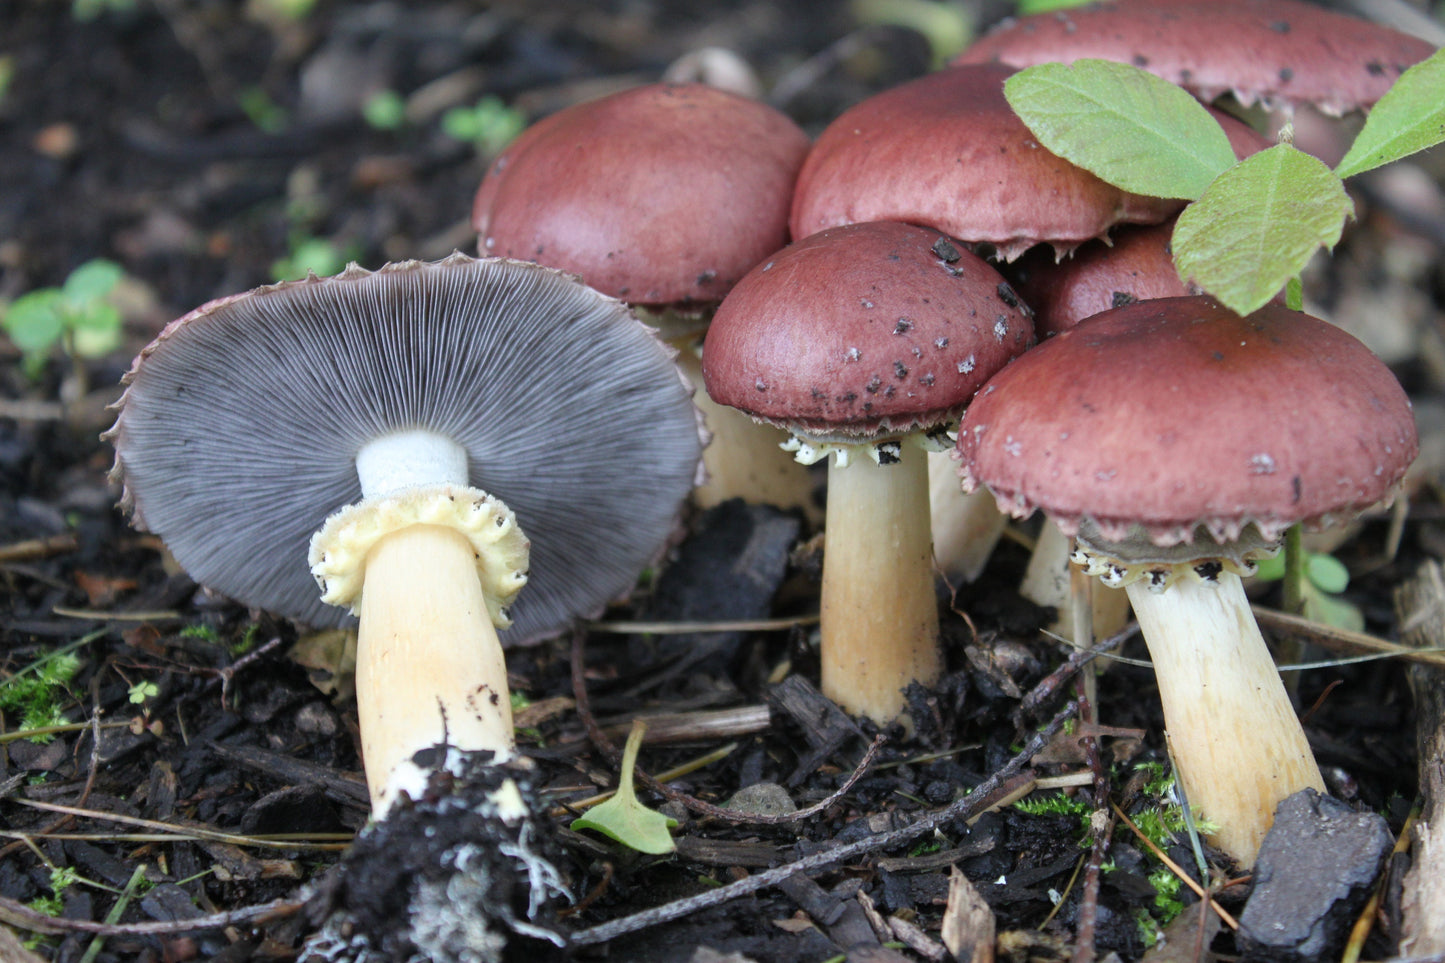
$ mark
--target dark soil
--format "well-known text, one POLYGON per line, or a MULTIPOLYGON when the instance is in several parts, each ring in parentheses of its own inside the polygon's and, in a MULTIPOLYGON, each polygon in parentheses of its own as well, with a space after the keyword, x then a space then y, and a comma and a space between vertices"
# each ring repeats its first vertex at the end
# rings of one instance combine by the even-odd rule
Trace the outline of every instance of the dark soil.
MULTIPOLYGON (((169 320, 210 299, 274 281, 273 264, 313 237, 367 266, 474 249, 468 210, 488 157, 442 131, 443 111, 493 93, 533 119, 603 91, 654 78, 682 54, 712 44, 739 53, 786 111, 814 132, 851 102, 928 69, 928 46, 911 30, 862 26, 841 3, 321 2, 305 17, 264 16, 265 2, 139 0, 84 23, 60 0, 0 0, 0 60, 14 66, 0 104, 0 300, 60 282, 81 262, 105 256, 125 266, 126 345, 77 369, 58 357, 33 379, 7 340, 0 348, 0 681, 63 649, 79 659, 72 677, 50 687, 58 721, 78 724, 42 740, 0 741, 0 920, 24 931, 40 926, 15 908, 26 903, 69 920, 127 924, 236 914, 232 924, 183 934, 109 930, 93 960, 294 959, 322 924, 324 900, 338 892, 337 854, 368 817, 341 634, 317 636, 199 589, 114 507, 109 447, 98 439, 128 360, 169 320), (388 87, 406 96, 407 123, 394 132, 368 126, 359 113, 365 96, 388 87), (45 908, 59 870, 79 875, 45 908), (274 900, 275 911, 254 921, 246 912, 274 900)), ((674 787, 716 805, 754 783, 779 783, 800 807, 827 799, 860 763, 873 732, 817 725, 799 708, 817 674, 806 620, 780 631, 688 636, 584 632, 585 667, 573 666, 569 638, 513 653, 513 687, 531 702, 521 734, 560 876, 579 903, 555 925, 572 932, 738 880, 941 809, 1000 769, 1075 692, 1071 681, 1021 716, 1021 703, 1067 653, 1039 631, 1049 616, 1016 595, 1025 549, 1006 539, 982 580, 941 601, 952 671, 937 691, 915 693, 916 732, 893 731, 870 772, 816 816, 791 824, 737 824, 665 803, 680 820, 678 855, 651 858, 567 829, 569 805, 615 783, 616 764, 594 745, 572 699, 574 673, 585 681, 593 713, 619 746, 632 714, 771 706, 771 723, 646 748, 641 767, 657 774, 732 741, 727 757, 675 780, 674 787)), ((866 896, 884 918, 898 914, 936 942, 953 864, 972 880, 992 908, 1008 959, 1062 959, 1075 951, 1088 842, 1078 816, 1003 809, 968 827, 956 819, 923 838, 791 882, 578 952, 622 960, 690 961, 701 947, 766 961, 926 958, 849 922, 866 896)), ((1376 337, 1423 412, 1435 412, 1441 392, 1442 220, 1397 199, 1395 182, 1376 178, 1360 197, 1361 219, 1311 293, 1349 325, 1371 304, 1399 320, 1376 337)), ((1390 661, 1308 671, 1299 687, 1310 736, 1334 795, 1387 816, 1397 832, 1416 791, 1412 708, 1402 669, 1390 661)), ((1387 558, 1387 520, 1369 520, 1335 552, 1356 574, 1348 592, 1376 636, 1396 637, 1391 591, 1425 559, 1445 554, 1438 498, 1442 442, 1429 436, 1399 552, 1387 558)), ((699 573, 734 565, 739 525, 775 541, 760 611, 783 618, 817 611, 816 561, 806 520, 736 507, 694 518, 676 557, 699 573)), ((1150 670, 1120 663, 1099 679, 1100 773, 1126 812, 1158 806, 1134 775, 1138 762, 1165 762, 1150 670)), ((1142 916, 1163 917, 1149 877, 1160 865, 1122 829, 1093 909, 1095 952, 1137 960, 1144 950, 1142 916)), ((609 618, 718 618, 740 610, 728 585, 667 572, 609 618)), ((1054 740, 1030 765, 1037 776, 1088 769, 1081 730, 1054 740)), ((34 938, 39 959, 80 960, 93 934, 63 928, 34 938)), ((1393 953, 1396 919, 1387 912, 1365 952, 1375 958, 1393 953)), ((0 717, 4 733, 31 726, 12 705, 0 717)), ((1006 9, 982 3, 985 23, 1006 9)), ((1242 886, 1222 898, 1237 909, 1242 886)))

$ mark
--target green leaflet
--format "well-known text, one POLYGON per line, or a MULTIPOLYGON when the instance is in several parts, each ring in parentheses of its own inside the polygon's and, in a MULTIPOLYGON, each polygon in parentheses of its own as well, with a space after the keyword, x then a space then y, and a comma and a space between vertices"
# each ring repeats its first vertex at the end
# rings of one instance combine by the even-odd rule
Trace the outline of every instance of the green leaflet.
POLYGON ((1024 70, 1006 80, 1005 95, 1014 110, 1044 147, 1109 183, 1133 193, 1166 198, 1197 199, 1219 174, 1235 164, 1236 158, 1223 129, 1195 99, 1181 88, 1131 65, 1087 59, 1068 64, 1042 64, 1024 70))
POLYGON ((1352 176, 1386 164, 1445 141, 1445 50, 1438 50, 1432 56, 1406 70, 1371 111, 1363 128, 1335 171, 1340 178, 1352 176))
POLYGON ((1180 214, 1173 237, 1174 261, 1181 278, 1192 281, 1241 316, 1262 307, 1292 278, 1298 275, 1311 255, 1321 246, 1332 248, 1339 240, 1345 219, 1353 214, 1353 205, 1339 178, 1317 159, 1283 143, 1256 154, 1220 175, 1197 201, 1180 214))
POLYGON ((677 826, 676 820, 647 808, 637 799, 634 789, 634 768, 646 726, 640 719, 635 719, 623 752, 617 789, 612 798, 592 808, 588 813, 573 820, 569 827, 575 830, 593 829, 626 846, 640 852, 657 855, 673 852, 676 846, 668 829, 677 826))

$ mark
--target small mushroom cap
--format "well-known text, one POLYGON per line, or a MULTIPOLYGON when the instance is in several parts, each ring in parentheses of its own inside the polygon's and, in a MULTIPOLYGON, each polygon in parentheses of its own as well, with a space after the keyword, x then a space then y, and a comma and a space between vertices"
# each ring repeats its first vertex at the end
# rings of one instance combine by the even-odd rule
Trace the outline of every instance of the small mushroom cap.
POLYGON ((475 198, 473 217, 482 254, 534 261, 579 275, 592 287, 630 303, 658 306, 689 302, 714 303, 751 267, 787 242, 787 217, 795 177, 808 148, 808 137, 790 118, 766 104, 699 84, 649 84, 568 108, 530 127, 492 163, 475 198))
POLYGON ((869 222, 824 231, 789 246, 747 274, 718 308, 704 344, 703 367, 707 390, 714 399, 815 441, 863 442, 951 423, 988 376, 1032 344, 1031 315, 996 270, 937 231, 891 222, 869 222))
POLYGON ((525 263, 454 255, 438 263, 394 263, 372 273, 353 266, 338 277, 278 284, 214 301, 172 323, 134 360, 109 438, 116 448, 115 475, 134 523, 159 535, 194 579, 238 600, 316 626, 336 626, 351 617, 322 602, 307 559, 310 537, 332 513, 361 499, 356 454, 369 440, 400 429, 426 428, 466 448, 469 485, 503 499, 531 542, 531 577, 502 640, 519 643, 545 636, 626 591, 667 539, 693 481, 701 446, 691 400, 664 346, 619 303, 556 271, 525 263))
POLYGON ((790 221, 794 238, 848 223, 889 220, 928 226, 970 243, 991 243, 1003 260, 1011 260, 1036 243, 1049 242, 1062 251, 1104 234, 1116 223, 1158 223, 1181 208, 1181 202, 1126 193, 1042 148, 1004 99, 1003 84, 1015 69, 992 63, 941 70, 870 97, 842 114, 819 137, 799 174, 790 221))
POLYGON ((955 64, 998 62, 1017 68, 1092 58, 1135 64, 1210 101, 1228 92, 1246 106, 1259 102, 1275 108, 1308 103, 1333 116, 1369 106, 1379 100, 1403 70, 1434 53, 1433 45, 1392 29, 1296 0, 1106 0, 1081 7, 1008 20, 955 58, 955 64))
POLYGON ((1217 541, 1232 540, 1251 522, 1270 540, 1296 521, 1315 528, 1333 524, 1391 495, 1419 450, 1410 403, 1389 369, 1355 338, 1324 321, 1271 304, 1243 319, 1205 296, 1139 302, 1093 316, 1030 351, 989 382, 966 411, 957 439, 965 489, 988 486, 1004 509, 1020 516, 1042 509, 1070 535, 1088 518, 1107 539, 1121 541, 1139 529, 1160 546, 1191 541, 1201 526, 1217 541))

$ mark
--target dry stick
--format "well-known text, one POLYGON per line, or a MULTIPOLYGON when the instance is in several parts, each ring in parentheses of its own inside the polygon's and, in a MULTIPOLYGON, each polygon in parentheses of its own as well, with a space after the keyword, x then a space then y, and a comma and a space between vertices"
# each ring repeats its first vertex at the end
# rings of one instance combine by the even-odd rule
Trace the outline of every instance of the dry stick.
POLYGON ((819 871, 853 857, 902 845, 957 819, 967 819, 991 807, 999 795, 1014 788, 1013 783, 1029 760, 1044 748, 1076 711, 1077 704, 1071 700, 1044 726, 1031 737, 1021 752, 975 788, 971 794, 906 826, 839 846, 754 875, 725 886, 576 932, 569 939, 576 946, 599 944, 639 930, 674 920, 778 884, 793 874, 819 871))
MULTIPOLYGON (((731 810, 713 805, 665 784, 639 769, 635 769, 635 778, 649 788, 701 815, 735 823, 779 825, 800 821, 825 810, 848 792, 868 769, 885 741, 880 734, 870 744, 862 760, 839 789, 825 799, 813 805, 787 814, 769 815, 731 810)), ((584 666, 584 649, 585 631, 580 628, 574 631, 572 642, 572 681, 576 709, 594 745, 615 765, 619 764, 622 754, 603 731, 592 714, 586 688, 584 666)))
MULTIPOLYGON (((1090 830, 1095 836, 1084 872, 1083 890, 1077 915, 1076 940, 1073 963, 1092 963, 1096 957, 1095 931, 1103 862, 1108 854, 1114 823, 1108 808, 1109 796, 1109 780, 1099 752, 1099 741, 1094 735, 1085 735, 1080 740, 1089 767, 1093 774, 1093 797, 1094 811, 1090 823, 1090 830)), ((1081 723, 1098 725, 1092 704, 1081 696, 1079 700, 1081 723)), ((1078 683, 1081 692, 1085 686, 1081 678, 1078 683)))
POLYGON ((1023 698, 1013 714, 1014 724, 1022 726, 1023 720, 1038 712, 1039 708, 1052 700, 1078 671, 1096 657, 1111 651, 1121 645, 1139 631, 1137 623, 1131 622, 1124 629, 1112 636, 1099 642, 1091 648, 1075 650, 1066 661, 1042 680, 1023 698))
POLYGON ((107 936, 155 936, 174 935, 206 930, 221 929, 246 922, 265 923, 291 916, 305 908, 306 903, 277 900, 267 904, 248 907, 191 919, 137 924, 117 924, 52 917, 39 912, 8 898, 0 897, 0 921, 23 930, 48 935, 58 935, 74 932, 92 933, 107 936))
POLYGON ((1211 895, 1136 826, 1117 804, 1111 802, 1111 807, 1114 813, 1151 851, 1168 868, 1216 912, 1222 921, 1233 930, 1238 930, 1239 925, 1236 919, 1216 902, 1211 895))

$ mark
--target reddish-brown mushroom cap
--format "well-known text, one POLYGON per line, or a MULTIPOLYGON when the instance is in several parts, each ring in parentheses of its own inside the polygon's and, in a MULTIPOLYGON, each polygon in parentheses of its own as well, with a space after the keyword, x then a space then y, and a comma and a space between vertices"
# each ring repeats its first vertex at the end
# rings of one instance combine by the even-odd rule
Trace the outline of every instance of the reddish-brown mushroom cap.
POLYGON ((987 377, 1032 343, 1031 315, 996 270, 936 231, 893 222, 869 222, 824 231, 791 245, 746 275, 719 307, 706 338, 703 367, 709 393, 718 401, 819 441, 861 442, 951 422, 987 377))
POLYGON ((1094 316, 1037 347, 999 374, 975 397, 958 432, 965 487, 985 485, 1016 515, 1043 509, 1070 535, 1087 518, 1109 539, 1120 540, 1137 527, 1159 545, 1190 541, 1201 525, 1218 541, 1232 540, 1251 522, 1269 539, 1296 521, 1319 527, 1382 500, 1398 484, 1419 449, 1410 404, 1391 372, 1359 340, 1323 321, 1272 304, 1243 319, 1204 296, 1140 302, 1094 316))
POLYGON ((984 64, 943 70, 880 93, 844 112, 818 139, 799 174, 790 223, 794 237, 804 237, 820 230, 854 222, 890 220, 929 226, 966 242, 992 244, 1004 260, 1011 260, 1036 243, 1049 242, 1062 251, 1104 234, 1117 223, 1158 223, 1180 208, 1180 202, 1125 193, 1042 148, 1005 100, 1002 86, 1014 68, 984 64))
POLYGON ((1403 70, 1434 53, 1433 45, 1392 29, 1295 0, 1112 0, 1082 7, 1009 20, 959 55, 955 64, 998 62, 1017 68, 1089 58, 1134 63, 1210 101, 1228 92, 1247 105, 1262 101, 1273 108, 1307 103, 1335 116, 1376 103, 1403 70))
POLYGON ((495 160, 476 196, 472 216, 482 254, 529 260, 577 274, 592 287, 632 304, 666 305, 684 302, 717 302, 746 270, 787 242, 787 213, 795 176, 809 145, 806 135, 789 118, 765 104, 699 84, 656 84, 635 88, 569 108, 532 126, 495 160))

